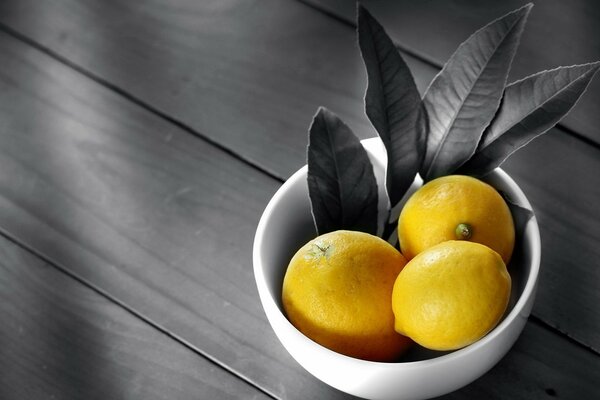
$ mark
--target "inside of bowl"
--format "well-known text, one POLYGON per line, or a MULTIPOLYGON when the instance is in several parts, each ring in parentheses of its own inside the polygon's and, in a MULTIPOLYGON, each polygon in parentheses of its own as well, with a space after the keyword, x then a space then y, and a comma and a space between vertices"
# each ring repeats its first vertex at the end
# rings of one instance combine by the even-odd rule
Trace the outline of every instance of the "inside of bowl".
POLYGON ((261 258, 263 262, 264 275, 271 296, 282 313, 284 313, 281 297, 281 290, 286 269, 289 262, 296 251, 312 238, 316 237, 316 231, 312 219, 306 181, 306 173, 301 170, 289 179, 280 190, 276 196, 280 196, 271 211, 266 225, 270 228, 264 232, 264 244, 261 250, 261 258))
MULTIPOLYGON (((272 209, 268 222, 269 230, 265 234, 262 252, 263 268, 270 294, 280 310, 284 314, 281 298, 281 291, 284 275, 289 261, 297 250, 308 241, 316 236, 311 214, 306 183, 306 174, 302 170, 285 183, 286 188, 278 193, 280 197, 272 209)), ((503 319, 510 313, 523 293, 526 283, 531 271, 533 245, 530 236, 519 234, 517 238, 514 252, 508 267, 512 282, 511 295, 507 309, 503 319)), ((398 361, 417 361, 438 357, 449 352, 432 351, 416 345, 398 361)), ((493 174, 487 180, 497 189, 514 195, 515 191, 514 182, 507 182, 499 175, 493 174)), ((527 200, 523 197, 514 199, 519 204, 527 200)), ((526 227, 520 226, 520 231, 526 227)), ((517 197, 523 194, 516 193, 517 197)))

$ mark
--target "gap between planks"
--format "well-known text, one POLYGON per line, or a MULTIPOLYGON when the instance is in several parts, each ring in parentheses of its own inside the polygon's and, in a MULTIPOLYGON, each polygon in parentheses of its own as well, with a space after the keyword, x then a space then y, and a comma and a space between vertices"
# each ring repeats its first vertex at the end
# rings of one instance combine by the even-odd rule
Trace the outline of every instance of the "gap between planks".
POLYGON ((560 336, 572 344, 593 354, 600 356, 600 352, 595 350, 594 348, 590 346, 580 342, 571 336, 545 321, 532 313, 528 316, 528 321, 537 325, 560 336))

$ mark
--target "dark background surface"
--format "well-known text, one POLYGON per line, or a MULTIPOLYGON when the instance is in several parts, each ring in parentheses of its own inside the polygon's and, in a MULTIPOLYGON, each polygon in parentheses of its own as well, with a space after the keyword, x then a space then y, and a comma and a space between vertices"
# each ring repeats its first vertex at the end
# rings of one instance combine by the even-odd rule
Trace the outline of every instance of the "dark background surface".
MULTIPOLYGON (((3 0, 0 9, 0 399, 262 398, 315 399, 349 397, 314 379, 293 361, 276 339, 261 308, 252 273, 251 250, 255 227, 265 206, 282 181, 305 163, 308 125, 319 105, 335 111, 362 139, 376 135, 362 111, 366 77, 353 29, 355 2, 306 0, 148 1, 3 0)), ((494 399, 594 398, 600 375, 600 211, 600 78, 596 77, 579 103, 561 124, 511 157, 503 167, 526 192, 536 212, 542 235, 542 269, 536 303, 524 332, 508 355, 483 377, 445 399, 489 398, 494 399)), ((469 34, 493 19, 525 3, 514 1, 384 1, 363 2, 397 42, 422 92, 452 52, 469 34)), ((513 66, 511 81, 546 68, 600 60, 599 2, 546 0, 535 3, 513 66)))

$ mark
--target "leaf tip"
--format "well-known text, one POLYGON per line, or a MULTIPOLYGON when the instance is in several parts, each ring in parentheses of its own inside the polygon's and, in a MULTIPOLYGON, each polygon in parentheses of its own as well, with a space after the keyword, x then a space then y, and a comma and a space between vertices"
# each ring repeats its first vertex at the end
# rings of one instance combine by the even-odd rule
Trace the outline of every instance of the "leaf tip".
POLYGON ((589 63, 591 71, 592 70, 594 70, 595 73, 600 67, 600 61, 595 61, 597 62, 593 62, 589 63))
POLYGON ((314 137, 319 129, 318 127, 321 121, 325 120, 326 115, 329 113, 329 110, 323 106, 319 106, 316 112, 313 116, 308 132, 308 142, 307 151, 310 152, 311 147, 314 137))
POLYGON ((357 14, 356 18, 357 24, 357 31, 359 34, 359 38, 360 40, 360 35, 368 26, 373 24, 376 20, 375 19, 368 10, 368 9, 359 2, 357 2, 357 14))
POLYGON ((523 20, 522 24, 524 25, 526 20, 527 20, 532 8, 533 8, 534 4, 530 2, 521 7, 516 9, 511 12, 510 12, 503 17, 501 17, 497 20, 501 20, 507 17, 513 16, 516 20, 523 20))
POLYGON ((313 125, 316 120, 323 119, 331 119, 333 115, 334 116, 335 116, 333 112, 328 109, 328 108, 323 106, 319 106, 314 116, 313 117, 313 125))
POLYGON ((365 6, 359 1, 356 2, 357 16, 359 17, 367 15, 369 15, 369 13, 365 6))
POLYGON ((315 115, 315 116, 318 115, 325 113, 329 111, 326 107, 322 106, 319 106, 317 109, 317 111, 315 115))
POLYGON ((587 64, 581 65, 583 66, 587 66, 588 68, 587 72, 584 74, 589 77, 589 79, 590 83, 592 79, 593 79, 600 68, 600 61, 595 61, 597 62, 591 62, 587 64))
POLYGON ((524 14, 526 17, 530 12, 533 7, 534 7, 534 3, 532 2, 530 2, 519 8, 514 11, 515 13, 524 14))

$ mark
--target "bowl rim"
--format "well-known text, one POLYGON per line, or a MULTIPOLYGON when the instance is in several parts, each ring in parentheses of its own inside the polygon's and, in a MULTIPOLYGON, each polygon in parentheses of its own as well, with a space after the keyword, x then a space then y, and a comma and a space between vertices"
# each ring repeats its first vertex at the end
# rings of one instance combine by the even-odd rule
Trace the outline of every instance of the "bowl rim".
MULTIPOLYGON (((308 165, 304 165, 288 178, 270 199, 260 218, 255 235, 253 247, 253 267, 255 278, 263 308, 269 307, 278 311, 277 318, 303 338, 308 346, 317 346, 318 351, 327 353, 337 358, 364 368, 384 368, 396 370, 411 369, 422 367, 429 367, 433 364, 442 364, 452 362, 467 356, 481 348, 486 347, 505 331, 519 316, 530 299, 534 296, 539 276, 541 260, 541 240, 538 222, 528 199, 522 190, 507 172, 498 167, 491 173, 496 175, 510 187, 517 197, 512 199, 520 205, 532 211, 532 215, 525 225, 525 232, 531 239, 531 261, 530 270, 521 294, 508 314, 489 332, 483 337, 472 344, 445 354, 422 360, 382 362, 365 360, 345 355, 334 351, 310 339, 297 329, 287 318, 270 292, 262 265, 260 251, 263 245, 266 228, 270 216, 290 187, 297 184, 299 180, 305 179, 308 165)), ((364 147, 371 152, 377 151, 376 147, 382 142, 378 137, 361 140, 364 147)), ((272 316, 264 309, 272 326, 272 316)), ((279 339, 279 332, 275 331, 279 339)))

